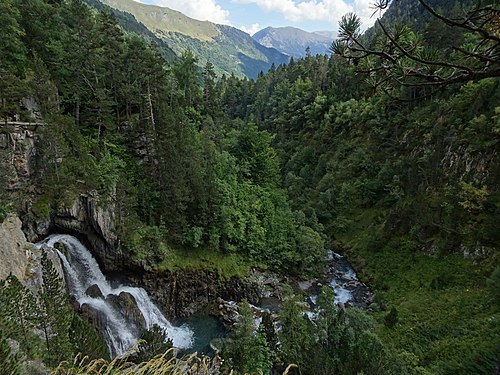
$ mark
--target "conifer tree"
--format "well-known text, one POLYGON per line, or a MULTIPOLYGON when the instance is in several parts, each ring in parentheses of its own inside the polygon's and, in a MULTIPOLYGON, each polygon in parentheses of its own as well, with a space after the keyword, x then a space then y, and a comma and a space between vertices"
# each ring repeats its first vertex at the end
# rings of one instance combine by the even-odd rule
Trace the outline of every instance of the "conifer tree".
POLYGON ((72 351, 69 335, 69 330, 72 314, 66 292, 64 290, 62 281, 52 262, 48 257, 47 251, 43 251, 41 259, 42 271, 42 279, 43 283, 39 298, 39 313, 38 320, 41 327, 44 332, 49 362, 58 363, 71 357, 72 351))
POLYGON ((0 331, 0 375, 16 375, 21 374, 19 364, 17 358, 11 352, 11 350, 7 341, 3 335, 2 331, 0 331))
POLYGON ((201 94, 199 83, 200 78, 197 69, 196 64, 198 60, 191 50, 186 50, 182 55, 179 63, 174 68, 174 73, 177 79, 179 86, 182 91, 182 103, 187 108, 196 106, 199 101, 201 94))
POLYGON ((22 73, 26 57, 26 49, 22 41, 22 37, 25 33, 19 23, 21 16, 18 8, 13 0, 0 0, 0 35, 2 35, 2 42, 0 45, 0 68, 2 68, 13 73, 22 73))
POLYGON ((109 353, 105 341, 92 325, 77 314, 72 314, 69 330, 69 336, 74 353, 80 353, 92 359, 109 359, 109 353))
POLYGON ((173 347, 173 343, 171 339, 168 338, 166 331, 159 326, 155 324, 150 328, 144 331, 141 335, 140 339, 141 341, 138 346, 138 351, 135 360, 138 363, 147 361, 158 355, 164 354, 173 347))
POLYGON ((31 292, 18 280, 16 276, 10 275, 8 278, 0 283, 0 328, 6 336, 18 340, 24 350, 30 351, 33 347, 33 343, 30 337, 30 331, 34 326, 34 320, 36 307, 35 298, 31 292))
POLYGON ((238 320, 229 338, 229 342, 226 348, 227 352, 226 355, 230 358, 235 369, 242 374, 249 373, 255 373, 260 372, 265 373, 269 371, 272 365, 271 358, 271 352, 267 343, 265 334, 262 329, 256 332, 254 317, 248 301, 243 300, 239 307, 239 315, 238 320))
POLYGON ((1 59, 0 60, 0 118, 6 125, 9 120, 14 118, 16 114, 18 114, 20 110, 19 104, 26 91, 24 82, 16 75, 3 66, 1 59))
POLYGON ((253 338, 252 343, 247 349, 248 351, 248 356, 249 360, 245 368, 245 373, 261 373, 266 374, 270 372, 272 365, 272 360, 273 354, 270 349, 266 338, 266 334, 263 325, 261 324, 258 329, 253 338))
POLYGON ((310 322, 304 312, 303 303, 296 295, 287 299, 284 304, 280 316, 281 329, 278 336, 281 344, 280 351, 280 358, 287 364, 293 363, 298 365, 300 370, 307 368, 309 360, 311 360, 308 350, 313 349, 313 335, 310 322))
POLYGON ((203 73, 203 96, 204 110, 205 114, 215 118, 216 113, 218 105, 218 99, 216 95, 216 87, 215 82, 216 76, 213 64, 209 62, 207 62, 204 68, 203 73))
POLYGON ((271 314, 266 312, 263 316, 261 326, 259 327, 259 331, 262 327, 263 332, 265 335, 267 343, 271 352, 272 358, 276 356, 278 348, 278 339, 275 328, 273 322, 271 314))
POLYGON ((337 310, 334 301, 335 296, 332 288, 328 286, 323 286, 321 293, 317 301, 317 315, 315 319, 317 341, 316 360, 314 364, 317 365, 317 369, 324 373, 337 373, 341 355, 339 342, 340 343, 343 327, 343 312, 337 310))

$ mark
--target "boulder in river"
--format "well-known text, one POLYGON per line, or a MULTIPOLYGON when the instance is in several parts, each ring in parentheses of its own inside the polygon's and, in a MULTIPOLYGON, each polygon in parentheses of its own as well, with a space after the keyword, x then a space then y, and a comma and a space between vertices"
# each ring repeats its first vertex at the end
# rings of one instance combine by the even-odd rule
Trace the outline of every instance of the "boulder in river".
POLYGON ((141 332, 147 329, 146 321, 141 311, 138 306, 136 301, 133 295, 127 292, 123 291, 118 296, 111 294, 106 297, 106 301, 116 309, 122 316, 126 320, 131 324, 136 326, 141 332))
POLYGON ((86 295, 93 298, 104 298, 103 294, 98 285, 96 284, 94 284, 87 288, 87 289, 85 292, 86 295))
POLYGON ((85 318, 104 336, 104 333, 106 330, 108 318, 106 313, 96 308, 89 304, 86 303, 81 305, 80 309, 81 315, 85 318))

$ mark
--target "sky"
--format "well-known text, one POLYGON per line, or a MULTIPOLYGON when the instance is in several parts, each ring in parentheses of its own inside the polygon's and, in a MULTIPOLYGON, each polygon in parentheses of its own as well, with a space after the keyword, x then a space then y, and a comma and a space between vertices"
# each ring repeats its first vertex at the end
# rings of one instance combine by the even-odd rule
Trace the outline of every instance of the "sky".
POLYGON ((332 31, 336 33, 338 28, 338 22, 343 15, 349 12, 355 12, 360 16, 364 30, 375 23, 376 16, 371 17, 374 12, 373 6, 374 0, 135 0, 145 3, 163 6, 179 11, 192 18, 209 21, 220 24, 224 24, 236 27, 252 35, 256 32, 268 26, 276 27, 291 26, 300 28, 307 31, 332 31))

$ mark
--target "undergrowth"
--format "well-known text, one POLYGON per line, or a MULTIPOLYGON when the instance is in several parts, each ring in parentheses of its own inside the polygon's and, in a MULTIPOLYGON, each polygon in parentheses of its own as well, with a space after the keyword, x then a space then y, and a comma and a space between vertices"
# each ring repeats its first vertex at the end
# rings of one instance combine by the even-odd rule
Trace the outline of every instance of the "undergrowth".
POLYGON ((51 373, 54 375, 65 375, 88 374, 102 375, 113 374, 120 375, 131 374, 135 374, 139 375, 144 374, 152 375, 167 374, 211 374, 219 365, 216 360, 205 356, 200 357, 195 353, 183 358, 179 360, 171 353, 176 349, 172 348, 161 355, 156 356, 148 361, 137 364, 128 359, 130 353, 123 356, 119 356, 110 361, 102 359, 91 360, 87 357, 77 356, 73 363, 63 362, 51 373))
POLYGON ((216 272, 222 279, 228 279, 234 276, 239 277, 243 277, 249 274, 252 265, 248 260, 244 259, 241 255, 232 253, 226 254, 207 248, 169 248, 167 255, 160 264, 157 265, 158 269, 164 271, 164 270, 175 271, 181 270, 194 271, 211 271, 216 272))
POLYGON ((433 253, 405 248, 405 238, 392 239, 387 244, 373 239, 381 236, 374 222, 365 220, 357 223, 358 227, 343 235, 342 242, 348 247, 353 261, 363 268, 359 269, 361 279, 368 280, 375 293, 375 303, 371 306, 379 323, 377 333, 387 343, 415 354, 419 359, 419 365, 436 374, 490 374, 495 369, 500 353, 500 310, 495 300, 494 289, 487 283, 500 259, 495 252, 485 259, 465 259, 461 253, 443 254, 438 251, 433 253), (387 324, 389 314, 398 316, 392 324, 387 324))
POLYGON ((264 267, 265 265, 255 264, 246 259, 241 255, 237 253, 223 253, 215 249, 205 246, 194 247, 175 245, 166 240, 166 230, 161 226, 143 226, 131 231, 124 245, 126 251, 131 253, 133 261, 141 265, 146 269, 154 271, 185 271, 190 272, 203 271, 214 272, 224 280, 234 277, 243 277, 248 275, 252 266, 264 267))

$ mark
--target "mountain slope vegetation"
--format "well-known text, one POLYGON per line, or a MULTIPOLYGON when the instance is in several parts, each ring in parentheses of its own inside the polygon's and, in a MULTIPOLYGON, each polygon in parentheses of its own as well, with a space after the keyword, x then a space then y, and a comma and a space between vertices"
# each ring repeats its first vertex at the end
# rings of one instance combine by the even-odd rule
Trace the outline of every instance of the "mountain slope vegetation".
POLYGON ((111 7, 98 0, 86 0, 85 2, 98 11, 108 13, 113 15, 120 26, 127 31, 141 36, 148 40, 152 41, 160 50, 162 54, 167 61, 173 61, 178 58, 175 52, 168 46, 166 42, 159 38, 142 23, 138 21, 132 14, 111 7))

